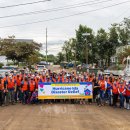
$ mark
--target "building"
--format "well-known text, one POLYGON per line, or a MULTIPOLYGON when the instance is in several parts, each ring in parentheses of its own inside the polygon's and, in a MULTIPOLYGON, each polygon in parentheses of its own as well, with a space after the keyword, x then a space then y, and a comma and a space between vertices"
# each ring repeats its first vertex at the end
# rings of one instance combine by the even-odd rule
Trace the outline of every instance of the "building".
POLYGON ((7 65, 8 61, 6 57, 7 56, 0 56, 0 63, 3 63, 5 67, 7 65))
POLYGON ((14 39, 15 42, 23 42, 30 43, 34 42, 33 39, 14 39))
POLYGON ((111 57, 111 63, 114 64, 118 63, 118 54, 121 53, 122 53, 126 50, 124 49, 128 49, 130 46, 130 42, 128 45, 122 46, 116 48, 116 54, 111 57))
MULTIPOLYGON (((35 41, 32 39, 12 39, 13 40, 13 41, 17 43, 18 42, 22 42, 31 43, 35 41)), ((11 39, 7 38, 4 38, 7 40, 11 40, 11 39)), ((5 40, 3 39, 1 39, 1 40, 5 40)))
POLYGON ((127 60, 125 71, 125 75, 128 76, 130 76, 130 56, 128 56, 126 60, 127 60))

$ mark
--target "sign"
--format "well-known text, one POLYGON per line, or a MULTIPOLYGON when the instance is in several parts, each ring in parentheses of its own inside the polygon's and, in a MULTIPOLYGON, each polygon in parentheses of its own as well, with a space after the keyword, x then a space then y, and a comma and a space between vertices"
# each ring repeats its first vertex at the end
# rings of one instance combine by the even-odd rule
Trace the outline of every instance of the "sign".
POLYGON ((91 99, 92 97, 92 83, 90 82, 73 83, 46 83, 40 82, 38 86, 38 98, 41 99, 91 99))

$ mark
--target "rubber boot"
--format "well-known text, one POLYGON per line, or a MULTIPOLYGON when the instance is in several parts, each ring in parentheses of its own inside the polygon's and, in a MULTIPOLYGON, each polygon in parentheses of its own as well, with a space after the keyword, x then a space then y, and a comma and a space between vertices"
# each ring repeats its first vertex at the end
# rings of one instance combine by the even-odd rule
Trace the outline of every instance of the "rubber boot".
POLYGON ((129 110, 129 105, 130 104, 126 103, 126 109, 129 110))
POLYGON ((128 109, 126 110, 130 110, 130 103, 128 103, 128 109))

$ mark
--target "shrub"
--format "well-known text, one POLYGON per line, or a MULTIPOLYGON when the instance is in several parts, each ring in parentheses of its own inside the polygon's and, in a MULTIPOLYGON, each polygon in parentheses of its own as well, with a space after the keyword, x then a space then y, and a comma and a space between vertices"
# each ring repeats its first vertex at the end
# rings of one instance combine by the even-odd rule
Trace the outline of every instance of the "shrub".
POLYGON ((0 63, 0 68, 3 68, 1 67, 5 65, 2 63, 0 63))

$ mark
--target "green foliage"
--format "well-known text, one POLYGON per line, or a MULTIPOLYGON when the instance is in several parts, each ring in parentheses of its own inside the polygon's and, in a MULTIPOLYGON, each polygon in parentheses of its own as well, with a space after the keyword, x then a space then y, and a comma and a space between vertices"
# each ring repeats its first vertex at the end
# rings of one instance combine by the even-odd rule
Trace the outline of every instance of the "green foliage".
POLYGON ((14 40, 14 36, 13 36, 11 37, 10 37, 6 39, 0 40, 0 53, 6 56, 7 58, 7 59, 11 60, 16 64, 20 62, 25 62, 31 64, 35 63, 40 60, 39 59, 38 57, 40 56, 40 55, 38 51, 40 50, 41 44, 36 43, 34 42, 30 43, 24 42, 17 42, 14 40))
POLYGON ((11 66, 15 64, 13 62, 9 62, 8 61, 7 66, 11 66))
MULTIPOLYGON (((76 34, 75 38, 71 38, 67 41, 65 41, 62 50, 62 52, 58 53, 57 59, 58 57, 58 62, 63 61, 63 59, 68 62, 73 61, 79 61, 82 63, 86 63, 86 55, 88 55, 88 59, 89 64, 95 63, 99 63, 100 62, 102 66, 109 66, 111 62, 110 59, 116 52, 116 48, 122 45, 127 45, 130 40, 130 19, 125 19, 123 24, 112 24, 107 33, 106 30, 102 28, 97 31, 97 33, 94 33, 93 29, 90 28, 86 26, 80 25, 79 24, 79 28, 76 30, 76 34), (90 35, 86 36, 82 35, 85 33, 87 33, 90 35)), ((127 54, 122 54, 125 55, 125 56, 129 54, 130 56, 130 52, 128 52, 126 51, 127 54)), ((120 59, 122 60, 121 56, 120 54, 120 59)))
POLYGON ((89 47, 90 43, 92 46, 94 43, 94 33, 92 29, 86 26, 80 25, 78 29, 77 31, 76 29, 76 36, 77 42, 76 49, 77 47, 76 51, 77 49, 76 54, 76 56, 78 60, 85 63, 87 53, 86 55, 87 51, 86 53, 86 46, 89 46, 87 47, 89 51, 89 55, 88 53, 89 56, 94 54, 90 52, 93 50, 89 47), (85 33, 87 33, 90 35, 86 36, 82 35, 85 33))
POLYGON ((2 63, 0 63, 0 68, 3 68, 1 67, 5 65, 2 63))
POLYGON ((65 57, 64 59, 64 54, 60 52, 57 54, 57 64, 60 64, 60 62, 64 61, 65 57))
MULTIPOLYGON (((57 59, 56 56, 55 56, 51 54, 49 55, 47 55, 47 61, 50 62, 54 62, 52 63, 56 62, 57 59)), ((46 61, 46 56, 42 56, 41 62, 42 61, 46 61)))
POLYGON ((119 63, 122 64, 125 57, 126 59, 129 55, 130 57, 130 47, 127 48, 122 52, 118 54, 119 63))

